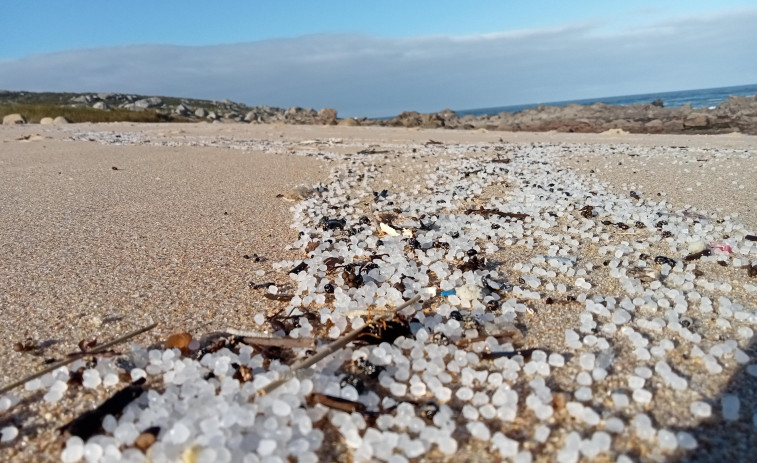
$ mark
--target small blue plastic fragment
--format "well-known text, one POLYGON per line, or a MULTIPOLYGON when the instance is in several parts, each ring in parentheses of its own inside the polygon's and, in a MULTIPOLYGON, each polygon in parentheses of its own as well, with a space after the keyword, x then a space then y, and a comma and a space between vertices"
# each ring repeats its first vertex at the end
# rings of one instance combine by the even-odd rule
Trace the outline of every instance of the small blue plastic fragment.
POLYGON ((449 296, 454 295, 456 294, 456 290, 452 289, 454 290, 442 291, 441 290, 441 295, 444 296, 449 296))

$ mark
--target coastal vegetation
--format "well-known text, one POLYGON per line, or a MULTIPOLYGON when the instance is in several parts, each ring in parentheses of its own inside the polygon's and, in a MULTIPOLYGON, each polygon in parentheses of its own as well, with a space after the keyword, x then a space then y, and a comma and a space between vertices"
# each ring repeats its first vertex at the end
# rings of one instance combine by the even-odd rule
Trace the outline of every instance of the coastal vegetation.
POLYGON ((0 103, 0 118, 13 114, 21 114, 30 123, 39 123, 42 118, 63 116, 72 123, 87 122, 192 122, 191 119, 181 116, 169 114, 164 114, 154 110, 137 111, 122 109, 114 109, 105 111, 87 107, 79 107, 57 104, 16 104, 0 103))

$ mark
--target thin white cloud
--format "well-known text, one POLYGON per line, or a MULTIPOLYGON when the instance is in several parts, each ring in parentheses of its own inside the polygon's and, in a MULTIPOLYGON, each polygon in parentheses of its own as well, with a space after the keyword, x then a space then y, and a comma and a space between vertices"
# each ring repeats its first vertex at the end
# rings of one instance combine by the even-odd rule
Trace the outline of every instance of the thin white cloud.
POLYGON ((757 64, 752 55, 757 46, 757 8, 713 17, 686 17, 599 37, 596 33, 598 24, 580 24, 558 28, 461 37, 377 38, 354 35, 324 35, 246 43, 197 47, 160 45, 144 45, 71 51, 0 61, 0 88, 39 91, 110 91, 217 99, 228 98, 254 105, 336 107, 342 115, 392 115, 404 110, 435 111, 448 107, 459 109, 509 104, 750 83, 757 77, 757 64))

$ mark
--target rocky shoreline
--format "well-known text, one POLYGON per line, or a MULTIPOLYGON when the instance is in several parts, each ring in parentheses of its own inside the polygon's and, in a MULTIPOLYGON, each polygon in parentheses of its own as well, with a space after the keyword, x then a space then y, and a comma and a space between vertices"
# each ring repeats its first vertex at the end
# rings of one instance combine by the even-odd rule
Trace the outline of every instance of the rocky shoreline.
POLYGON ((705 133, 709 134, 739 132, 750 134, 757 134, 757 98, 734 96, 713 109, 701 108, 694 109, 689 105, 667 109, 658 102, 625 106, 596 103, 592 105, 541 106, 515 113, 502 113, 495 115, 474 116, 470 115, 460 118, 454 111, 445 110, 438 113, 422 114, 415 112, 406 112, 379 125, 432 128, 442 127, 454 129, 479 129, 513 131, 546 131, 596 133, 612 130, 621 130, 632 133, 705 133))
MULTIPOLYGON (((592 105, 540 106, 515 113, 460 117, 449 108, 437 113, 404 112, 391 119, 338 117, 337 110, 330 108, 316 109, 295 107, 285 109, 271 106, 249 106, 228 100, 216 101, 141 96, 116 93, 78 94, 36 94, 29 92, 6 92, 0 93, 0 103, 14 103, 28 101, 36 95, 56 95, 58 105, 92 108, 102 110, 119 109, 133 111, 153 111, 162 115, 180 118, 185 121, 304 124, 309 125, 379 126, 415 128, 442 128, 462 130, 478 129, 512 131, 601 133, 608 130, 635 133, 675 134, 688 133, 712 134, 738 132, 757 135, 757 97, 733 96, 714 108, 693 108, 689 105, 671 108, 664 107, 661 101, 626 106, 597 103, 592 105)), ((4 117, 4 124, 26 123, 24 115, 11 114, 4 117)))

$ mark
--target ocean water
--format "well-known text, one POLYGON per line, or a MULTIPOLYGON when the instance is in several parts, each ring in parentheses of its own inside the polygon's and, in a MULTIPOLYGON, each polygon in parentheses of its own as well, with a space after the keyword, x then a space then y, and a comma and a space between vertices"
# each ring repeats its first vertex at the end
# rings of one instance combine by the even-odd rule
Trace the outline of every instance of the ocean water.
POLYGON ((689 103, 693 108, 714 107, 724 101, 730 96, 754 96, 757 92, 757 84, 748 85, 680 91, 631 95, 564 101, 527 104, 464 110, 455 110, 458 116, 472 115, 476 116, 498 114, 502 112, 513 113, 536 107, 540 104, 551 106, 564 106, 570 104, 590 105, 599 102, 612 105, 627 105, 652 102, 658 98, 662 100, 665 107, 679 107, 689 103))

